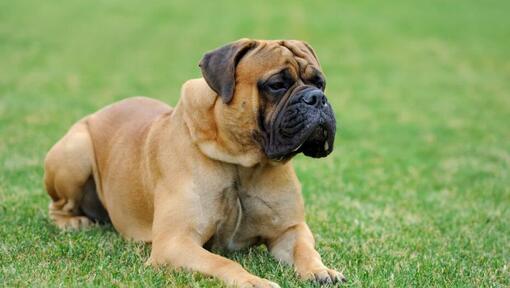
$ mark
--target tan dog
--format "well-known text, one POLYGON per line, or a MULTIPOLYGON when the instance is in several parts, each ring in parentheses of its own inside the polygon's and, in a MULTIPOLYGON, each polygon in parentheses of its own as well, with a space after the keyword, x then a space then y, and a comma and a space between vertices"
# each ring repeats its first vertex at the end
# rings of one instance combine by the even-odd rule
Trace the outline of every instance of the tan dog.
POLYGON ((299 152, 314 157, 324 157, 332 151, 335 131, 335 121, 332 110, 323 93, 325 84, 316 55, 310 46, 300 41, 259 41, 243 39, 207 53, 200 64, 204 78, 189 80, 183 86, 179 103, 174 109, 159 101, 139 97, 120 101, 78 121, 49 152, 45 161, 45 186, 51 198, 50 216, 60 228, 81 228, 98 221, 109 221, 125 238, 153 242, 149 263, 193 270, 217 277, 228 284, 243 287, 280 287, 274 283, 250 274, 237 263, 206 250, 211 248, 240 249, 249 245, 265 244, 276 259, 294 266, 300 277, 326 283, 345 280, 341 273, 327 268, 314 248, 314 239, 305 221, 300 185, 289 160, 299 152))

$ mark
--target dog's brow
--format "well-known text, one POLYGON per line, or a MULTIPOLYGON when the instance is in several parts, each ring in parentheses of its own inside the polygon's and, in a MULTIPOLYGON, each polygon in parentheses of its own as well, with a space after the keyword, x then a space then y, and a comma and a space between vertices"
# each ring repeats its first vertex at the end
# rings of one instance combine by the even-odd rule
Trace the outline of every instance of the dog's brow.
POLYGON ((294 63, 290 63, 296 66, 297 66, 300 76, 305 73, 306 69, 311 65, 314 66, 314 65, 310 60, 308 56, 304 51, 300 50, 298 51, 302 53, 297 53, 293 47, 290 47, 286 45, 285 41, 282 41, 280 46, 278 46, 284 48, 287 50, 291 52, 294 57, 292 57, 292 59, 294 63))
POLYGON ((287 41, 282 41, 281 46, 287 48, 296 58, 300 58, 305 60, 306 62, 313 63, 310 58, 310 53, 309 55, 308 51, 300 49, 299 47, 294 46, 289 43, 285 42, 287 41))

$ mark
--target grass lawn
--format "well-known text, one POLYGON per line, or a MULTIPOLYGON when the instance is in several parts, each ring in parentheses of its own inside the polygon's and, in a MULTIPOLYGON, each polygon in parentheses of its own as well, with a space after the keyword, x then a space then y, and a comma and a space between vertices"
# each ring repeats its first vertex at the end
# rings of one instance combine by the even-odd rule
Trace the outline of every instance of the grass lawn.
MULTIPOLYGON (((143 266, 151 246, 123 240, 111 227, 98 227, 78 232, 61 232, 50 223, 47 212, 49 199, 42 186, 42 161, 46 152, 75 121, 105 105, 129 96, 144 95, 164 100, 173 105, 177 101, 181 84, 187 79, 199 76, 198 62, 205 51, 239 38, 293 38, 306 40, 316 49, 327 77, 327 94, 335 110, 340 127, 333 154, 321 161, 298 156, 293 162, 303 185, 308 222, 317 239, 318 248, 326 264, 344 271, 351 287, 510 287, 510 30, 510 1, 390 1, 385 5, 380 1, 308 1, 298 4, 294 1, 251 1, 241 5, 224 1, 51 1, 18 0, 0 2, 0 286, 37 286, 222 287, 219 281, 196 274, 155 269, 143 266)), ((298 281, 291 269, 275 262, 265 248, 258 247, 228 255, 250 271, 287 287, 308 287, 314 285, 298 281)))

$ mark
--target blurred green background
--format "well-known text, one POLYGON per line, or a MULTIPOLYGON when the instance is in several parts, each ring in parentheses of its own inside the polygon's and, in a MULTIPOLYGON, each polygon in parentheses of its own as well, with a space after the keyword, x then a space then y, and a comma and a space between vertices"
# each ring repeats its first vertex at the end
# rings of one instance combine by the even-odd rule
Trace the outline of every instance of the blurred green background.
MULTIPOLYGON (((510 39, 510 1, 267 1, 50 1, 19 0, 0 3, 0 286, 156 286, 185 287, 222 286, 218 281, 196 274, 143 267, 151 246, 124 241, 108 226, 77 232, 60 232, 50 223, 47 214, 48 198, 42 186, 42 161, 46 152, 76 120, 114 101, 136 95, 150 96, 175 105, 184 80, 201 76, 197 64, 204 52, 242 37, 305 40, 315 48, 327 78, 327 94, 335 110, 339 127, 335 150, 330 157, 319 161, 299 156, 294 163, 303 185, 308 220, 325 263, 343 271, 352 287, 510 287, 510 39)), ((291 268, 277 264, 263 247, 227 254, 252 272, 279 283, 283 287, 308 287, 314 284, 298 281, 291 268)))

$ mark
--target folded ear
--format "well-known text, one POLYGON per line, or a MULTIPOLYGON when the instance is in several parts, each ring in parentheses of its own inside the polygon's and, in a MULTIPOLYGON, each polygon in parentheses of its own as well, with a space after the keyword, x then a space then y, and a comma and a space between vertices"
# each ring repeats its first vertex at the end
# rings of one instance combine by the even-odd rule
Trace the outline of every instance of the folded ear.
POLYGON ((239 62, 246 53, 255 46, 256 41, 243 39, 226 45, 209 52, 204 55, 199 65, 201 69, 203 77, 211 88, 219 95, 220 95, 224 103, 228 103, 232 100, 235 89, 235 77, 236 67, 239 62))

